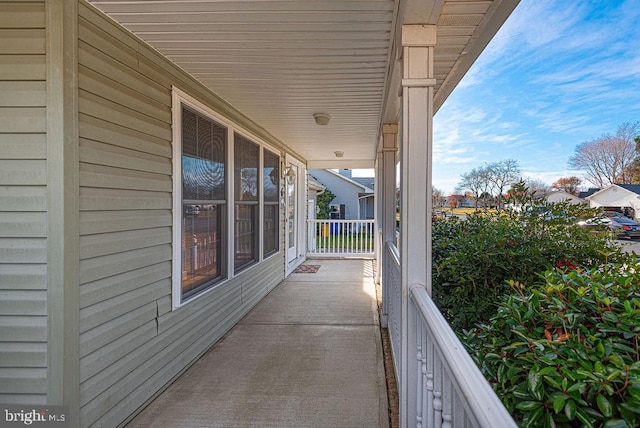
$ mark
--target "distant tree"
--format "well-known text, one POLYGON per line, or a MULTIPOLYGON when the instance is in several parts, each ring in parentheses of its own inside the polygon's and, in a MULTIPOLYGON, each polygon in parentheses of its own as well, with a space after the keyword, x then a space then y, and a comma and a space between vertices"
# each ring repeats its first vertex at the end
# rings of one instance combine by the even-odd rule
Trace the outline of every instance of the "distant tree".
POLYGON ((551 185, 552 189, 558 190, 562 190, 573 195, 577 195, 579 191, 582 181, 581 179, 575 176, 569 177, 562 177, 557 180, 551 185))
POLYGON ((447 202, 450 208, 457 208, 461 203, 464 198, 464 196, 459 194, 454 194, 447 197, 447 202))
POLYGON ((633 173, 631 168, 637 158, 635 138, 640 135, 640 121, 626 122, 620 125, 616 131, 615 135, 605 134, 599 138, 579 144, 575 149, 575 153, 569 160, 569 166, 575 169, 584 170, 586 179, 600 188, 610 184, 623 184, 630 183, 633 173))
POLYGON ((502 207, 503 192, 520 178, 520 169, 517 161, 513 159, 507 159, 500 161, 491 163, 486 166, 485 169, 486 178, 493 187, 495 193, 498 211, 500 211, 502 207))
POLYGON ((446 202, 446 198, 441 190, 435 187, 432 187, 432 203, 433 207, 440 207, 444 206, 446 202))
POLYGON ((478 209, 478 205, 481 199, 481 195, 486 192, 489 185, 485 168, 474 168, 473 170, 461 176, 461 180, 456 189, 462 193, 469 192, 473 199, 475 209, 478 209))
POLYGON ((551 189, 551 187, 547 184, 541 180, 529 177, 525 177, 521 180, 523 180, 525 184, 531 193, 535 195, 544 195, 548 194, 551 189))
POLYGON ((332 193, 329 189, 325 189, 325 191, 317 195, 316 199, 317 211, 317 219, 329 219, 330 211, 330 203, 335 199, 336 195, 332 193))

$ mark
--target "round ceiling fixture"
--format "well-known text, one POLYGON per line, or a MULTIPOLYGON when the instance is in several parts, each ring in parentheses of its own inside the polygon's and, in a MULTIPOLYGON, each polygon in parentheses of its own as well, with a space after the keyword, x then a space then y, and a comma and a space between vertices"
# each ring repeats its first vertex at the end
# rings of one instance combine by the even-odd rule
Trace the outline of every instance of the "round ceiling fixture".
POLYGON ((319 125, 323 126, 328 124, 330 120, 330 115, 326 113, 316 113, 312 115, 317 125, 319 125))

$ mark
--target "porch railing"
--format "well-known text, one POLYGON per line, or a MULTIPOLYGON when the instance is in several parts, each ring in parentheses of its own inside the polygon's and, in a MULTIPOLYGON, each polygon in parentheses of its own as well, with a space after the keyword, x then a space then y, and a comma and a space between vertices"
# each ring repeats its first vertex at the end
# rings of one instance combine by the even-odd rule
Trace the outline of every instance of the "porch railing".
POLYGON ((310 256, 343 257, 355 256, 362 257, 375 257, 375 251, 376 233, 374 220, 308 220, 308 243, 307 254, 310 256))
POLYGON ((404 426, 432 427, 517 427, 512 418, 477 367, 422 285, 415 285, 409 289, 407 304, 407 334, 400 337, 400 326, 402 322, 402 303, 395 294, 402 291, 400 275, 400 260, 395 244, 388 242, 385 249, 385 263, 383 267, 383 279, 387 279, 390 293, 389 328, 397 373, 402 373, 402 364, 407 364, 405 377, 397 374, 399 390, 408 392, 401 394, 401 420, 404 426), (405 349, 406 355, 402 355, 401 347, 405 349))

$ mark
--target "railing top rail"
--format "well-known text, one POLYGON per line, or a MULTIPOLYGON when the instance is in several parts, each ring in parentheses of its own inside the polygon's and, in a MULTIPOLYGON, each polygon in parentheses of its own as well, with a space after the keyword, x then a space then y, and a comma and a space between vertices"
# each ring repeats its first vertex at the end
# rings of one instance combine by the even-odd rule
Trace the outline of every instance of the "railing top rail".
POLYGON ((410 291, 411 298, 414 302, 421 316, 430 328, 434 340, 443 356, 443 360, 449 364, 452 375, 459 387, 471 412, 481 427, 494 428, 517 426, 515 422, 469 355, 426 291, 425 287, 415 284, 410 291))
POLYGON ((390 253, 393 258, 393 262, 397 265, 400 266, 400 257, 399 252, 394 242, 392 241, 386 241, 386 246, 390 253))

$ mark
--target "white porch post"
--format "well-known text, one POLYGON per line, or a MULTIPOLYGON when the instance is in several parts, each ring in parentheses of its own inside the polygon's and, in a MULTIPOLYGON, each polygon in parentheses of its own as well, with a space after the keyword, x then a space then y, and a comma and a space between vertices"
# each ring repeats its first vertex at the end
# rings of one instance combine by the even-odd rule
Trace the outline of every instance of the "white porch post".
MULTIPOLYGON (((382 193, 382 244, 381 253, 383 257, 386 250, 386 242, 395 242, 396 204, 396 155, 398 148, 397 138, 398 134, 398 124, 383 124, 383 131, 382 179, 381 181, 382 193)), ((390 295, 390 285, 388 280, 383 282, 382 287, 382 295, 383 301, 381 321, 382 326, 386 328, 388 324, 389 303, 390 295)))
POLYGON ((402 30, 403 62, 402 97, 402 134, 401 229, 402 320, 401 349, 402 354, 400 398, 400 426, 405 427, 417 424, 415 405, 410 404, 416 402, 416 390, 409 385, 416 385, 407 379, 418 377, 418 369, 415 320, 410 323, 410 288, 417 286, 425 287, 431 295, 431 175, 433 94, 436 81, 434 77, 434 48, 436 40, 436 25, 403 25, 402 30))
POLYGON ((374 232, 376 259, 376 266, 377 266, 375 278, 376 285, 381 283, 382 260, 384 249, 384 242, 381 238, 382 230, 382 205, 383 199, 382 184, 383 162, 383 156, 382 152, 377 152, 376 156, 374 180, 375 203, 374 214, 375 221, 374 232))

